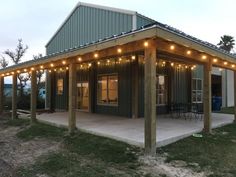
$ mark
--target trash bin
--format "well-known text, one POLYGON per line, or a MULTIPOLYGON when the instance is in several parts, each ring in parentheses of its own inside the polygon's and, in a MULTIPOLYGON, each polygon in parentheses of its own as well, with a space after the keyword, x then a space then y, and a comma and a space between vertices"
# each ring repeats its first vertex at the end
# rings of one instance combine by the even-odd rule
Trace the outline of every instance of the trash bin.
POLYGON ((220 111, 221 110, 222 102, 222 97, 218 97, 214 96, 212 98, 212 110, 215 111, 220 111))

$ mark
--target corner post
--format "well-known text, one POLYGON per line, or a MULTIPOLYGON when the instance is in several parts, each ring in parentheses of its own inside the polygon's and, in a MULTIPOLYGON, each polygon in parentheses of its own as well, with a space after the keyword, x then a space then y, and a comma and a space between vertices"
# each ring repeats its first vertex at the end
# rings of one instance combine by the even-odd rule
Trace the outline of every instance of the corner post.
POLYGON ((37 81, 36 72, 34 69, 31 73, 31 122, 32 124, 36 122, 36 114, 37 98, 37 81))
POLYGON ((145 126, 145 154, 148 155, 155 155, 156 153, 156 44, 154 40, 149 40, 148 42, 148 46, 145 47, 145 56, 144 77, 144 92, 145 90, 144 97, 144 106, 145 126))
POLYGON ((17 76, 18 75, 14 74, 12 76, 12 119, 16 119, 17 117, 17 76))
POLYGON ((205 63, 204 66, 204 80, 203 97, 204 111, 203 109, 204 115, 204 132, 209 133, 211 133, 212 115, 211 113, 212 111, 212 105, 211 88, 211 76, 212 64, 210 60, 209 62, 205 63))
POLYGON ((2 114, 4 110, 4 77, 0 77, 0 114, 2 114))
POLYGON ((68 118, 69 132, 70 134, 74 133, 74 132, 76 129, 76 98, 77 100, 76 91, 76 80, 77 82, 76 75, 76 62, 75 64, 74 59, 69 59, 71 60, 69 64, 69 120, 68 118))

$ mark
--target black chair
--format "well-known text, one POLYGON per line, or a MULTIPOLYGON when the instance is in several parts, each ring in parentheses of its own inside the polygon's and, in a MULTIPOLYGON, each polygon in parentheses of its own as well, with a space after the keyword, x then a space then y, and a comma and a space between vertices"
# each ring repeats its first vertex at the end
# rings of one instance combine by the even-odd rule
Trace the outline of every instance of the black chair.
POLYGON ((201 103, 196 103, 192 105, 192 111, 191 111, 194 115, 195 119, 199 119, 199 117, 202 121, 203 117, 203 104, 201 103))

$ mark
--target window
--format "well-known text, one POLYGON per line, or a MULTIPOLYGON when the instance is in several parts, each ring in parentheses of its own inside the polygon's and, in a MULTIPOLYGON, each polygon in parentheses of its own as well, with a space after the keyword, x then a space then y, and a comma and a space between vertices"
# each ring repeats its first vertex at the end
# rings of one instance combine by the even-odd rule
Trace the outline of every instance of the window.
POLYGON ((202 103, 203 96, 201 95, 203 95, 202 84, 202 79, 198 78, 193 78, 192 81, 192 102, 195 103, 202 103))
POLYGON ((98 76, 98 82, 97 89, 98 87, 97 94, 97 99, 99 104, 103 104, 116 105, 118 104, 118 78, 117 74, 113 75, 106 75, 98 76))
POLYGON ((157 98, 156 101, 157 105, 163 105, 167 104, 167 87, 166 82, 167 84, 167 79, 166 79, 167 77, 163 75, 158 75, 156 81, 156 94, 157 98))
POLYGON ((63 79, 58 79, 57 82, 57 95, 62 95, 63 93, 63 79))

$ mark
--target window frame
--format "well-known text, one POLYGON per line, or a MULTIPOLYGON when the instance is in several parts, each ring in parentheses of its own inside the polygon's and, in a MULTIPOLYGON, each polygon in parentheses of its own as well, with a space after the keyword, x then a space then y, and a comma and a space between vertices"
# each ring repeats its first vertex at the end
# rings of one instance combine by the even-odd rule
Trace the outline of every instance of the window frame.
POLYGON ((63 95, 64 93, 64 79, 63 78, 59 78, 57 79, 56 90, 56 95, 63 95), (58 87, 59 81, 63 81, 60 83, 62 83, 62 87, 61 85, 60 88, 62 88, 61 92, 59 92, 59 86, 58 87))
POLYGON ((201 78, 192 78, 192 82, 191 97, 192 103, 198 103, 196 104, 200 103, 203 103, 203 79, 201 78), (201 89, 198 89, 198 81, 200 81, 201 85, 201 89), (197 96, 200 92, 201 98, 201 99, 202 100, 198 101, 198 96, 197 96), (194 101, 193 94, 195 91, 195 99, 194 101), (195 81, 195 88, 193 88, 194 84, 195 81))
POLYGON ((118 73, 108 73, 106 74, 98 74, 97 77, 97 97, 96 95, 97 101, 97 105, 103 106, 107 106, 118 107, 119 101, 119 78, 118 73), (117 76, 117 102, 115 103, 103 103, 99 102, 98 95, 98 89, 99 91, 98 87, 99 87, 98 85, 99 77, 106 77, 106 82, 107 82, 106 86, 106 90, 107 100, 109 96, 109 93, 108 80, 110 76, 117 76))
POLYGON ((168 105, 168 84, 167 86, 168 82, 168 76, 165 74, 157 74, 156 77, 156 106, 164 106, 168 105), (161 104, 158 103, 158 94, 159 96, 158 91, 159 90, 161 89, 158 89, 157 83, 157 81, 159 85, 159 82, 158 77, 160 76, 164 76, 164 95, 165 103, 161 104))

